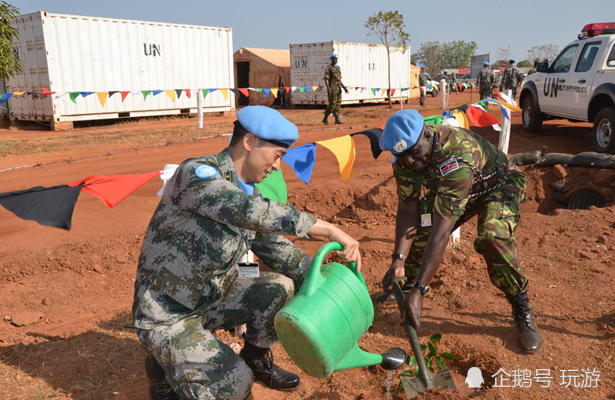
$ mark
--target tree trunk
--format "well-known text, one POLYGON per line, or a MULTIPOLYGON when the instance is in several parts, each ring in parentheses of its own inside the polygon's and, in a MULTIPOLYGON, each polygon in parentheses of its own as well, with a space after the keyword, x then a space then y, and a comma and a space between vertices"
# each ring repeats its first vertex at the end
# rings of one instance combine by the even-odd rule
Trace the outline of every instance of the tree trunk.
POLYGON ((388 98, 389 108, 392 108, 392 103, 391 88, 391 84, 390 65, 390 50, 388 46, 387 49, 387 57, 388 77, 388 90, 387 95, 388 93, 388 98))

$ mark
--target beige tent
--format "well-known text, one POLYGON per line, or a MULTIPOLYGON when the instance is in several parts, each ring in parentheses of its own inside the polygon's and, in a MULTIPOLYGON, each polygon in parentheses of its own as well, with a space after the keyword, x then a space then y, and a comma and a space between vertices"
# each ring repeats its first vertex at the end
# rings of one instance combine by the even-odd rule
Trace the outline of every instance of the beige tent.
MULTIPOLYGON (((244 47, 234 53, 235 75, 235 83, 237 88, 267 88, 290 87, 290 54, 289 50, 268 49, 250 48, 244 47)), ((249 105, 263 105, 270 106, 275 103, 280 104, 282 100, 282 93, 280 93, 277 100, 274 95, 270 94, 266 97, 261 93, 250 91, 249 96, 249 105)), ((239 105, 247 105, 248 101, 245 96, 239 95, 239 105)), ((284 99, 286 105, 290 105, 290 93, 283 93, 284 99)))
POLYGON ((410 73, 410 98, 416 98, 420 97, 419 80, 420 68, 416 66, 411 64, 410 73))

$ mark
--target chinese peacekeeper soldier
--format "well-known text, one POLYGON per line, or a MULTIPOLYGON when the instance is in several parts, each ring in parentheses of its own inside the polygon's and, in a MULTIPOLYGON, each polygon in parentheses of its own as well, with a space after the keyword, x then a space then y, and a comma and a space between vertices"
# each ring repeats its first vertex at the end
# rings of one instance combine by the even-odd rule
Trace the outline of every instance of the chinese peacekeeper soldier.
POLYGON ((394 114, 387 122, 380 143, 382 150, 392 152, 395 160, 393 171, 396 179, 399 203, 396 221, 396 238, 392 264, 383 280, 384 290, 391 292, 394 279, 407 275, 409 284, 406 288, 406 311, 413 325, 419 330, 423 295, 429 292, 429 284, 439 268, 451 232, 474 216, 478 216, 477 238, 473 247, 485 258, 491 282, 503 292, 512 306, 512 313, 518 329, 518 342, 524 352, 537 352, 543 343, 528 302, 528 278, 521 270, 514 232, 520 220, 520 203, 524 197, 526 178, 524 173, 507 160, 507 156, 482 137, 468 130, 452 127, 425 124, 421 115, 416 110, 404 110, 394 114))
POLYGON ((301 284, 312 259, 281 235, 322 236, 341 243, 345 249, 340 255, 348 261, 360 264, 359 243, 333 225, 286 205, 263 198, 254 184, 262 181, 269 173, 280 168, 281 158, 298 137, 298 128, 276 111, 260 105, 239 110, 230 146, 218 154, 188 159, 181 164, 169 182, 148 227, 143 243, 136 277, 133 316, 139 339, 149 352, 145 362, 150 384, 150 398, 157 400, 243 399, 249 397, 254 379, 272 388, 289 392, 300 385, 299 376, 275 366, 270 348, 275 344, 274 316, 294 295, 294 287, 301 284), (244 346, 239 355, 212 334, 213 329, 230 329, 247 323, 244 346), (242 262, 249 250, 276 273, 261 272, 255 263, 242 262))

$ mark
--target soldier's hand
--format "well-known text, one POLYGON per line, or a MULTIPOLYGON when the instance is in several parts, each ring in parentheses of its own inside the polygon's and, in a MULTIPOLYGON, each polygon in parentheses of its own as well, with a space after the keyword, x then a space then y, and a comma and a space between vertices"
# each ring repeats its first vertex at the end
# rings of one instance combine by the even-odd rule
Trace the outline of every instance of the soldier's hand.
POLYGON ((344 250, 336 253, 340 256, 347 262, 355 262, 357 265, 357 271, 361 271, 361 257, 359 249, 359 242, 338 228, 335 229, 329 238, 332 241, 336 241, 343 245, 344 250))
POLYGON ((345 88, 344 86, 344 90, 347 95, 349 92, 349 91, 346 86, 345 88))
POLYGON ((402 325, 407 315, 415 329, 418 332, 420 328, 420 320, 422 312, 422 302, 423 296, 419 289, 413 288, 406 297, 405 302, 405 313, 402 313, 401 318, 402 325))
POLYGON ((393 293, 393 286, 396 278, 404 277, 405 273, 404 262, 400 260, 395 260, 392 264, 388 271, 386 273, 382 281, 383 286, 383 290, 390 293, 393 293))

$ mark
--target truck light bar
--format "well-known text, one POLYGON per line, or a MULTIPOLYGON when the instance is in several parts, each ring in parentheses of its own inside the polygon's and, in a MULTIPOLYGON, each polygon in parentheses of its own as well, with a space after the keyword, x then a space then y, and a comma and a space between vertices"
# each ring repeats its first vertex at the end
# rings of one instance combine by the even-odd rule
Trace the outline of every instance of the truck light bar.
POLYGON ((582 30, 582 35, 588 37, 592 37, 597 36, 603 34, 610 34, 615 33, 615 22, 608 23, 597 23, 587 24, 582 30))

